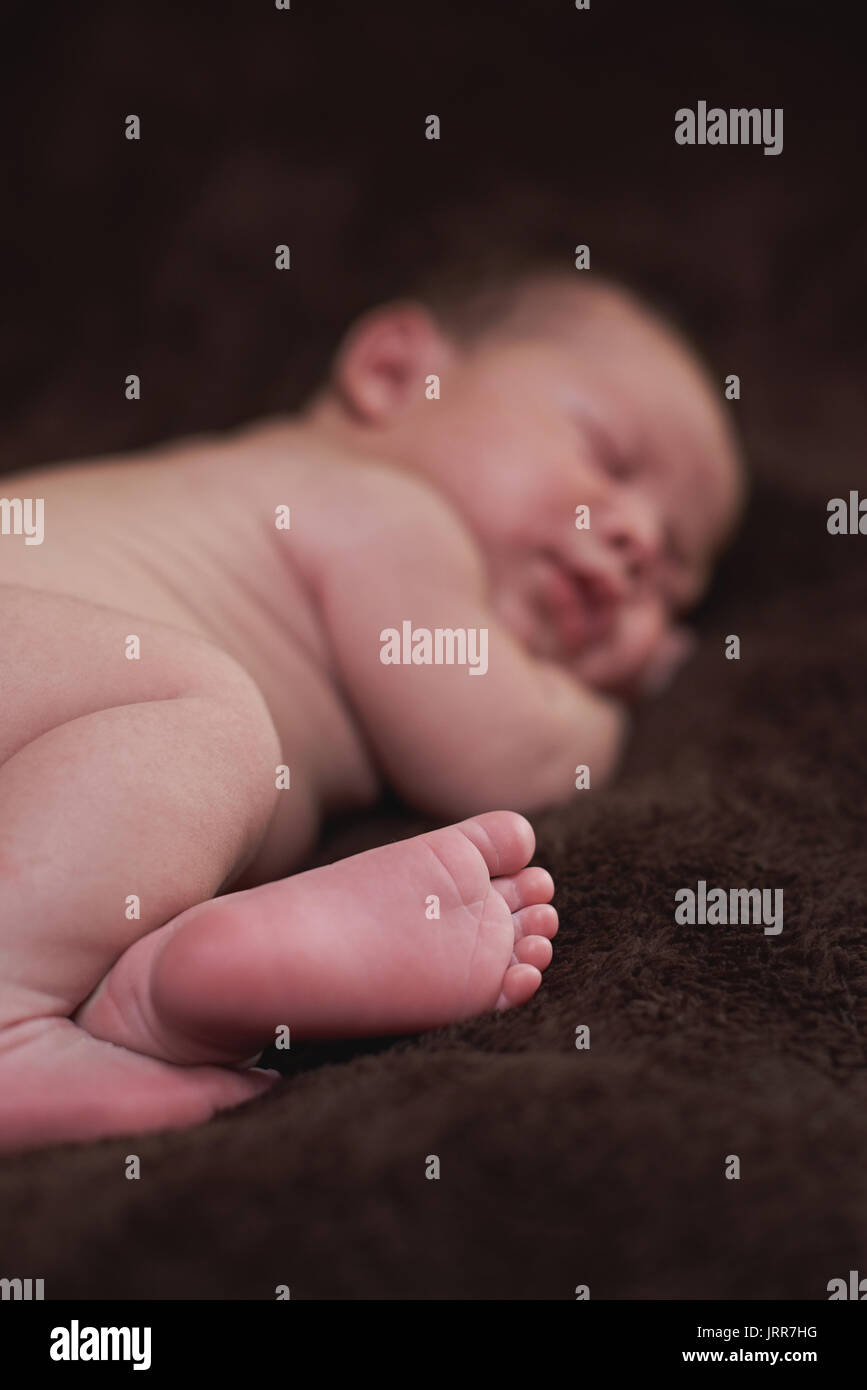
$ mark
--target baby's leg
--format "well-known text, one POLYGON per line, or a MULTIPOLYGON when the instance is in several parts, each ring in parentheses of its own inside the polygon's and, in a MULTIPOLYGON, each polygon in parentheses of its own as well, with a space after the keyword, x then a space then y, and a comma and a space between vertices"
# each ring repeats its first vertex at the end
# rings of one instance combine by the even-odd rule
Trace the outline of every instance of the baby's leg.
POLYGON ((260 1090, 261 1078, 240 1078, 206 1069, 191 1075, 96 1043, 67 1020, 130 944, 199 900, 211 897, 253 854, 272 815, 275 798, 274 768, 282 759, 275 731, 259 693, 241 669, 208 643, 109 609, 24 589, 0 589, 0 913, 0 1134, 8 1143, 35 1133, 61 1138, 111 1132, 112 1106, 128 1117, 138 1106, 138 1129, 197 1118, 260 1090), (134 633, 141 641, 141 660, 126 660, 125 640, 134 633))
POLYGON ((409 840, 381 847, 329 866, 193 907, 167 926, 132 945, 109 975, 88 1026, 103 1038, 180 1063, 237 1063, 256 1055, 282 1025, 297 1039, 412 1032, 443 1025, 492 1009, 521 1004, 533 994, 551 957, 558 916, 548 903, 554 886, 545 870, 525 867, 534 849, 534 835, 526 819, 510 812, 494 812, 409 840))

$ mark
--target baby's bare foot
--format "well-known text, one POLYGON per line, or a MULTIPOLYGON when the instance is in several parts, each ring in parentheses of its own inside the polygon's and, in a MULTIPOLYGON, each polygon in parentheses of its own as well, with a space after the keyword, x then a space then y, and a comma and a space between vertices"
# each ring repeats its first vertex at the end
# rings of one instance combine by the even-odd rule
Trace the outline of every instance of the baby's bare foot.
POLYGON ((450 827, 376 849, 303 874, 201 904, 130 948, 78 1020, 94 1035, 171 1061, 239 1063, 256 1055, 284 1024, 297 1039, 416 1032, 528 1001, 551 959, 558 915, 550 904, 554 884, 545 869, 525 867, 535 848, 532 828, 522 816, 503 811, 485 814, 450 827))

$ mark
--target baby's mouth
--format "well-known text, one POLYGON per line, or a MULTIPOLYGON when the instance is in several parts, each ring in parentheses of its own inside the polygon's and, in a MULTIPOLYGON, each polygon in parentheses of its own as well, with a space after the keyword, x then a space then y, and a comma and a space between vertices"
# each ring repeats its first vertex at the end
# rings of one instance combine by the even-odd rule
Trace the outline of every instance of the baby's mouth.
POLYGON ((590 577, 568 567, 555 556, 549 554, 539 561, 537 596, 561 646, 572 652, 603 639, 610 633, 614 616, 613 605, 601 598, 590 577))

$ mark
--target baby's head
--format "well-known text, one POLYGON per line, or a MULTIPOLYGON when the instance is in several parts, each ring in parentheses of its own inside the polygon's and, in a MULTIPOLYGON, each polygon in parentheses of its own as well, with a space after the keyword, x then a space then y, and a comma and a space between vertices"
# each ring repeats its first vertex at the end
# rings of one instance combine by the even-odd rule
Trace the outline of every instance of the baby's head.
POLYGON ((385 306, 363 317, 343 342, 328 389, 313 409, 346 443, 425 477, 457 507, 487 557, 494 609, 530 651, 568 666, 591 686, 630 698, 652 684, 677 653, 679 620, 698 601, 740 509, 743 490, 740 456, 720 396, 678 333, 661 318, 614 285, 544 274, 465 301, 456 314, 408 301, 385 306))

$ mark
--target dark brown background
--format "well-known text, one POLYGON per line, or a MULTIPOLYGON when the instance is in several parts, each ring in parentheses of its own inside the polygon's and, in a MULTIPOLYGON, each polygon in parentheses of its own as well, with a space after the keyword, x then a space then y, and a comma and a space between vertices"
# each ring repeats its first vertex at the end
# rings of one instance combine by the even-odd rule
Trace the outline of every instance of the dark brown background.
MULTIPOLYGON (((538 819, 539 859, 556 873, 563 924, 555 964, 529 1008, 412 1040, 293 1050, 278 1094, 193 1132, 59 1150, 0 1162, 0 1274, 45 1277, 47 1296, 268 1298, 285 1281, 295 1297, 569 1298, 579 1282, 596 1298, 824 1298, 828 1279, 867 1267, 864 869, 865 539, 827 536, 826 500, 867 483, 864 458, 867 272, 863 187, 862 50, 827 5, 593 4, 588 14, 551 0, 530 4, 294 1, 289 14, 250 0, 240 4, 6 5, 13 22, 3 76, 3 134, 12 191, 4 224, 0 458, 4 467, 129 447, 297 404, 318 378, 347 319, 380 297, 409 291, 438 265, 510 251, 564 256, 588 241, 595 269, 622 276, 664 300, 693 332, 717 374, 740 373, 743 399, 733 405, 757 479, 751 516, 702 616, 700 653, 667 697, 643 713, 618 785, 538 819), (755 928, 676 928, 673 892, 695 881, 785 889, 785 931, 774 939, 755 928), (774 159, 757 148, 678 148, 673 139, 675 108, 704 99, 723 106, 785 107, 784 152, 774 159), (124 401, 123 377, 141 373, 143 401, 124 401), (292 246, 292 272, 274 272, 274 245, 292 246), (722 659, 725 634, 741 635, 741 663, 722 659), (122 1159, 142 1155, 142 1181, 124 1181, 122 1159), (122 138, 129 112, 142 116, 141 144, 122 138), (423 139, 427 113, 441 115, 442 141, 423 139), (741 1182, 723 1180, 728 1153, 741 1155, 741 1182), (591 1025, 591 1051, 573 1049, 578 1023, 591 1025), (429 1153, 443 1162, 439 1183, 422 1176, 429 1153)), ((324 852, 331 855, 420 827, 395 807, 339 830, 324 852)))

